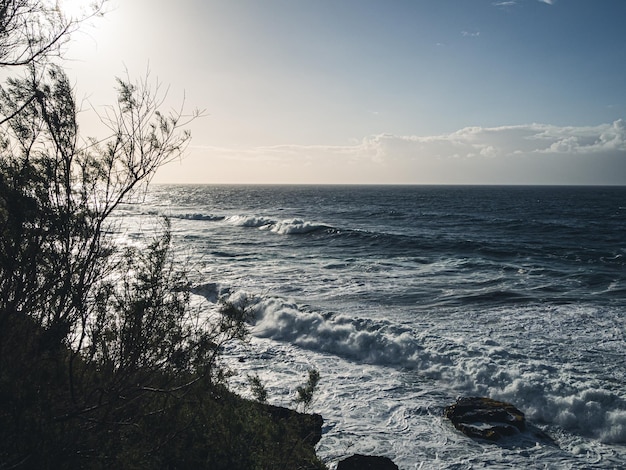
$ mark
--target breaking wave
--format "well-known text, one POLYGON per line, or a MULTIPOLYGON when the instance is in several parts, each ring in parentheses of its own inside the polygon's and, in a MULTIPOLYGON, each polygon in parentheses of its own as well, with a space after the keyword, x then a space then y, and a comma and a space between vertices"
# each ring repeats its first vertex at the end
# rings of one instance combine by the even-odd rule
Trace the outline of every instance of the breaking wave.
POLYGON ((330 226, 323 224, 316 223, 299 219, 287 219, 261 228, 263 228, 272 231, 272 232, 284 235, 297 234, 305 234, 322 230, 333 229, 330 226))
POLYGON ((280 221, 276 221, 265 217, 253 216, 236 215, 225 218, 226 222, 236 226, 257 228, 279 234, 283 235, 302 234, 307 234, 315 231, 332 229, 333 228, 325 224, 317 223, 300 219, 288 219, 280 221))
POLYGON ((246 227, 262 227, 274 224, 272 220, 264 217, 254 216, 236 215, 225 217, 225 221, 230 224, 235 226, 246 227))
POLYGON ((224 294, 230 302, 245 304, 255 313, 250 326, 253 336, 292 344, 304 349, 337 356, 354 362, 416 370, 421 375, 444 385, 457 393, 485 395, 515 403, 535 423, 560 427, 578 434, 595 438, 605 443, 626 443, 626 398, 598 383, 586 381, 574 374, 577 364, 559 369, 540 359, 511 351, 495 340, 478 340, 472 341, 449 339, 430 331, 420 331, 382 319, 352 318, 345 315, 311 311, 285 299, 274 297, 253 296, 241 291, 230 293, 217 284, 207 284, 197 292, 212 300, 224 294))

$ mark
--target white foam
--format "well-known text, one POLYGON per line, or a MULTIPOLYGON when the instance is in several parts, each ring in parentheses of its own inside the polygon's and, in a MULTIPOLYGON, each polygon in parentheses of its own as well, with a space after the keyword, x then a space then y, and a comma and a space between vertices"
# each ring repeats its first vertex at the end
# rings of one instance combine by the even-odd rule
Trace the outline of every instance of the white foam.
POLYGON ((431 360, 428 353, 422 348, 410 329, 401 327, 384 320, 378 321, 367 319, 355 319, 342 315, 325 316, 317 312, 300 309, 297 304, 275 297, 256 298, 254 307, 255 317, 252 333, 258 337, 288 342, 304 348, 334 354, 364 363, 386 365, 396 365, 404 367, 420 367, 431 360))
POLYGON ((572 432, 612 443, 626 443, 626 399, 598 384, 586 381, 576 375, 575 369, 566 367, 561 370, 547 362, 510 351, 495 340, 485 339, 444 338, 387 321, 362 318, 352 318, 342 314, 327 315, 301 308, 296 303, 277 297, 250 297, 241 291, 230 297, 232 302, 245 297, 256 315, 251 330, 254 336, 292 344, 305 349, 334 355, 362 364, 398 367, 417 371, 424 377, 434 379, 459 394, 479 394, 501 399, 514 403, 534 422, 559 426, 572 432))
MULTIPOLYGON (((192 204, 172 193, 174 208, 154 205, 154 214, 172 210, 191 220, 173 220, 174 239, 199 256, 196 293, 209 300, 207 318, 217 312, 216 300, 231 293, 220 284, 205 284, 207 279, 254 292, 274 293, 253 298, 257 317, 250 327, 255 336, 238 349, 229 344, 223 357, 239 375, 231 378, 249 393, 247 374, 258 374, 268 388, 271 403, 292 407, 296 387, 302 384, 308 368, 316 367, 323 376, 311 410, 325 416, 324 435, 317 450, 330 466, 340 458, 356 452, 390 456, 401 468, 622 468, 626 458, 626 443, 626 369, 623 364, 626 325, 619 296, 624 287, 616 265, 626 257, 626 247, 609 248, 603 265, 587 264, 586 250, 575 262, 575 252, 546 252, 555 259, 542 257, 539 245, 516 244, 520 251, 500 259, 509 244, 502 245, 499 231, 490 249, 488 232, 469 233, 466 241, 456 215, 421 211, 415 227, 409 227, 410 219, 398 226, 376 212, 330 212, 308 200, 285 209, 284 204, 250 204, 207 197, 192 204), (512 402, 526 413, 531 429, 537 426, 554 438, 556 444, 533 441, 532 430, 502 446, 473 441, 460 434, 442 417, 443 407, 453 402, 458 395, 482 394, 512 402), (318 230, 320 235, 333 231, 333 226, 346 228, 347 237, 336 239, 331 251, 309 247, 313 237, 296 235, 318 230), (216 223, 208 222, 213 206, 237 215, 216 223), (528 294, 529 302, 501 297, 489 295, 497 292, 528 294), (587 276, 598 268, 598 277, 587 276), (333 222, 331 227, 315 220, 333 222)), ((131 208, 122 221, 134 236, 136 223, 131 208)))
POLYGON ((236 226, 257 228, 279 234, 283 235, 304 234, 323 229, 331 228, 328 225, 295 218, 277 221, 261 216, 237 215, 225 217, 225 222, 236 226))
POLYGON ((299 219, 288 219, 272 224, 261 227, 262 229, 266 229, 276 233, 284 235, 297 234, 304 234, 323 229, 331 228, 327 225, 299 219))
POLYGON ((232 225, 244 227, 261 227, 268 226, 274 224, 272 220, 267 218, 258 216, 237 215, 225 217, 225 221, 232 225))

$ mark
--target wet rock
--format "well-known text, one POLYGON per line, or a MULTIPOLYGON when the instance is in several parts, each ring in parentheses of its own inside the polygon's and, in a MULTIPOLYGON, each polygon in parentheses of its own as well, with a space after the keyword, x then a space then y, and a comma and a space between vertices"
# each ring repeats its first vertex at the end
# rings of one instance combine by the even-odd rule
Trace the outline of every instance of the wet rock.
POLYGON ((456 429, 473 438, 479 438, 491 440, 497 440, 503 437, 513 435, 525 430, 526 424, 524 414, 512 404, 483 397, 463 397, 458 399, 456 403, 445 408, 444 416, 450 420, 456 429))
POLYGON ((354 454, 338 463, 337 470, 399 470, 398 466, 390 459, 386 457, 376 456, 367 456, 358 454, 354 454))

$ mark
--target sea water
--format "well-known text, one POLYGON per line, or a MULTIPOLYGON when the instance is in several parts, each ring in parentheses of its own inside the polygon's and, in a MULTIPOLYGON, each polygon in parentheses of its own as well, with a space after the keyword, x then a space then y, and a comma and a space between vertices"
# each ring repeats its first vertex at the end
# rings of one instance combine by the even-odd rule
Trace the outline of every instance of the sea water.
POLYGON ((539 468, 624 468, 626 460, 626 187, 450 187, 428 186, 154 186, 141 204, 124 206, 117 215, 122 224, 120 235, 128 240, 142 239, 153 215, 170 217, 175 251, 190 271, 195 301, 210 311, 219 299, 247 299, 256 316, 250 325, 251 342, 227 346, 224 358, 236 373, 230 385, 242 395, 251 396, 246 377, 256 374, 266 386, 271 404, 294 406, 295 388, 304 382, 308 369, 317 368, 322 378, 309 410, 323 415, 325 422, 317 454, 333 468, 339 459, 355 453, 390 456, 402 469, 539 468), (457 432, 443 416, 443 409, 460 396, 486 396, 510 402, 526 414, 530 430, 498 444, 472 440, 457 432))

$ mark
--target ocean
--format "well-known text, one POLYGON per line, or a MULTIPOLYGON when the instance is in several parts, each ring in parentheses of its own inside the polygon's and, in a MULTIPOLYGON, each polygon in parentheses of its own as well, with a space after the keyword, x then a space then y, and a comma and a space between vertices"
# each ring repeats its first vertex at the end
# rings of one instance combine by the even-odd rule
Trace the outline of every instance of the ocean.
POLYGON ((295 388, 304 382, 308 368, 318 369, 322 379, 309 410, 323 415, 325 422, 317 454, 333 468, 338 460, 356 453, 388 456, 402 469, 548 468, 597 469, 626 467, 626 187, 362 186, 152 186, 141 204, 126 205, 118 212, 119 238, 133 244, 152 232, 154 215, 170 217, 175 253, 189 270, 196 304, 210 312, 219 298, 248 298, 255 313, 249 343, 228 345, 223 358, 236 373, 229 382, 242 395, 251 396, 247 376, 257 375, 266 386, 271 404, 294 406, 295 388), (475 441, 459 433, 443 416, 443 409, 461 396, 485 396, 510 402, 525 413, 530 430, 499 443, 475 441))

